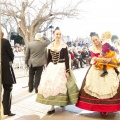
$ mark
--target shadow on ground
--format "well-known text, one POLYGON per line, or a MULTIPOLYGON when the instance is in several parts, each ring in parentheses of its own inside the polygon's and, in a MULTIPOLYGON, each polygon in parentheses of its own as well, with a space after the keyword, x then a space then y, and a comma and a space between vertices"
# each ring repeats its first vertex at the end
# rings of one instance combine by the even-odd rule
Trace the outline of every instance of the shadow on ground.
POLYGON ((60 112, 56 112, 55 114, 51 115, 47 116, 49 115, 44 116, 41 120, 107 120, 105 119, 110 120, 120 120, 120 118, 119 114, 113 113, 108 113, 110 114, 106 117, 102 117, 100 114, 100 113, 95 112, 91 113, 75 114, 72 113, 67 111, 62 111, 60 112))
POLYGON ((24 115, 26 116, 21 116, 20 118, 14 119, 17 120, 40 120, 40 116, 36 115, 24 115))
POLYGON ((108 116, 104 117, 99 113, 95 112, 91 113, 86 113, 80 114, 80 117, 85 119, 82 120, 107 120, 105 119, 110 120, 120 120, 118 112, 117 114, 115 113, 109 113, 108 116))

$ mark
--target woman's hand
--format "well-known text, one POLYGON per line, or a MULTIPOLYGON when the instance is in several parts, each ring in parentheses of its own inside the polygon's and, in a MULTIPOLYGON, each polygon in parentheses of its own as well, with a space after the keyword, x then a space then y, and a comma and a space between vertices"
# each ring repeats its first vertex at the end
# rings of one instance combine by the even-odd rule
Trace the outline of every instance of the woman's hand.
POLYGON ((107 58, 106 62, 107 61, 108 64, 112 59, 111 58, 107 58))
POLYGON ((111 60, 111 58, 105 58, 103 59, 105 63, 106 61, 108 64, 111 60))
POLYGON ((68 81, 69 75, 68 71, 65 75, 68 81))

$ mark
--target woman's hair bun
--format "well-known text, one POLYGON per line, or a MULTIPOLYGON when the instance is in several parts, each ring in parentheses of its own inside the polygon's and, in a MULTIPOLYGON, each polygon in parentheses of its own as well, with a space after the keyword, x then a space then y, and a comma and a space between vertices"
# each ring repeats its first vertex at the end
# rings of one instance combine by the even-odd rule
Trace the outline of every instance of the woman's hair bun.
POLYGON ((99 35, 95 32, 91 32, 90 34, 91 38, 93 36, 97 36, 99 35))
POLYGON ((60 28, 58 27, 56 27, 55 30, 60 30, 60 28))

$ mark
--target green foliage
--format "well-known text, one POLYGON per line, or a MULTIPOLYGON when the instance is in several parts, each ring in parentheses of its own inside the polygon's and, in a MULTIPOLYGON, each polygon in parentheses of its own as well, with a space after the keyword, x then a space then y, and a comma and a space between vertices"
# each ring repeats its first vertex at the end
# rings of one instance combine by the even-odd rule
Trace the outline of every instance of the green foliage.
POLYGON ((13 40, 14 40, 14 44, 19 43, 21 46, 21 44, 24 45, 25 43, 23 37, 21 37, 18 33, 14 32, 12 32, 11 35, 10 39, 13 40))
POLYGON ((117 39, 119 39, 117 35, 112 35, 111 41, 113 42, 117 39))

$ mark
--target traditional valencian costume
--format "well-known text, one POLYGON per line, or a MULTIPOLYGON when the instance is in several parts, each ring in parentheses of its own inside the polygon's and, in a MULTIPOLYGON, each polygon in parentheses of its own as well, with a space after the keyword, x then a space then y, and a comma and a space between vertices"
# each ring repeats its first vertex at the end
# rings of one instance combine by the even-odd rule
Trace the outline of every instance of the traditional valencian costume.
MULTIPOLYGON (((81 87, 79 95, 79 99, 76 105, 77 107, 88 110, 92 111, 105 112, 115 112, 120 110, 120 86, 118 77, 114 69, 112 68, 107 70, 108 72, 109 73, 105 76, 103 77, 99 76, 103 73, 103 70, 98 70, 96 69, 94 64, 93 64, 88 71, 85 77, 81 87)), ((101 51, 100 51, 94 46, 92 46, 90 50, 91 51, 92 61, 94 62, 95 57, 97 57, 99 56, 101 51)))
POLYGON ((47 66, 41 77, 41 81, 39 87, 36 101, 45 104, 50 105, 65 106, 69 104, 74 104, 77 102, 78 96, 78 90, 77 86, 75 82, 75 78, 72 72, 69 67, 69 60, 67 46, 65 43, 61 42, 59 47, 56 49, 54 48, 54 44, 53 42, 47 47, 48 53, 47 62, 47 66), (69 77, 67 81, 65 74, 67 74, 66 73, 67 72, 69 73, 69 77))

